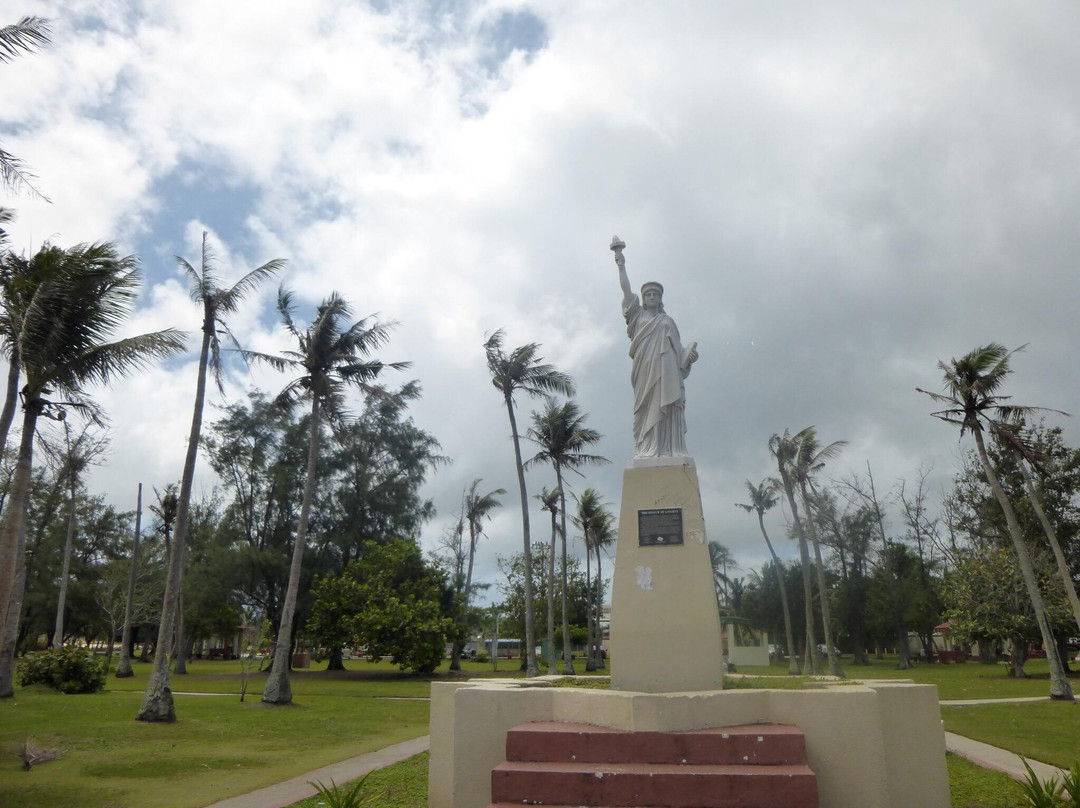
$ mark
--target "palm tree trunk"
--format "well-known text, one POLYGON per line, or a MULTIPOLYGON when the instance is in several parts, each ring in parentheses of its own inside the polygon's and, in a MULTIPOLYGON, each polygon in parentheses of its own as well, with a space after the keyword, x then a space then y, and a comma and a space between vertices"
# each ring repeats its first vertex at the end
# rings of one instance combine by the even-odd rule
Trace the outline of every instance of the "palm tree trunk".
POLYGON ((18 598, 10 603, 7 624, 4 635, 0 636, 0 699, 14 696, 13 681, 15 654, 18 641, 20 616, 22 611, 22 595, 25 591, 25 584, 27 573, 27 566, 25 561, 26 533, 25 527, 20 537, 18 552, 18 568, 16 572, 16 590, 19 594, 18 598))
POLYGON ((11 349, 12 354, 9 360, 9 369, 4 402, 0 417, 0 454, 6 447, 7 439, 14 416, 18 398, 19 380, 21 366, 19 361, 17 348, 13 345, 11 349))
POLYGON ((816 562, 816 573, 823 623, 823 630, 830 676, 843 677, 844 673, 837 658, 832 637, 831 618, 831 608, 823 561, 813 515, 805 487, 800 484, 800 491, 804 506, 805 524, 810 535, 816 562))
POLYGON ((129 576, 128 589, 126 601, 121 645, 122 645, 121 657, 115 674, 117 678, 127 678, 133 676, 130 657, 131 639, 131 621, 137 576, 138 554, 141 526, 142 482, 138 486, 136 519, 134 539, 129 576))
POLYGON ((4 621, 0 628, 0 639, 7 636, 7 625, 10 619, 11 605, 15 602, 22 603, 21 587, 25 585, 25 577, 21 585, 17 580, 17 571, 20 560, 19 556, 24 554, 25 544, 20 550, 20 539, 25 529, 33 455, 33 444, 38 413, 33 405, 24 408, 23 431, 7 506, 3 520, 3 531, 0 535, 0 617, 4 621))
MULTIPOLYGON (((591 607, 586 610, 587 634, 587 641, 590 651, 586 658, 585 671, 590 672, 596 670, 595 660, 590 652, 596 641, 595 634, 595 626, 591 607)), ((584 537, 586 549, 586 590, 589 594, 587 599, 591 600, 592 584, 592 548, 587 525, 583 525, 584 537)))
POLYGON ((534 615, 535 596, 532 575, 532 556, 527 491, 519 438, 514 411, 513 402, 509 394, 505 394, 505 401, 512 431, 516 466, 520 492, 522 514, 525 605, 525 644, 526 676, 530 678, 540 675, 535 654, 536 641, 534 615))
POLYGON ((182 591, 177 604, 177 615, 175 621, 176 629, 172 648, 173 664, 173 674, 178 675, 186 675, 186 655, 184 645, 186 641, 185 634, 182 591))
MULTIPOLYGON (((811 565, 807 543, 794 496, 793 486, 781 462, 780 467, 781 479, 792 513, 793 523, 798 543, 803 582, 805 618, 806 627, 803 670, 809 675, 815 675, 821 673, 815 657, 816 643, 813 614, 813 592, 810 567, 811 565)), ((790 653, 795 654, 794 647, 790 653)))
POLYGON ((555 468, 560 497, 561 519, 561 593, 563 652, 563 675, 575 675, 572 652, 570 646, 570 635, 568 617, 568 581, 567 558, 566 506, 566 501, 560 465, 556 463, 555 468))
POLYGON ((548 675, 557 675, 557 666, 555 654, 555 600, 554 596, 555 576, 555 558, 557 547, 557 535, 558 531, 557 514, 552 511, 551 518, 551 537, 547 575, 547 641, 548 675))
POLYGON ((1018 457, 1018 461, 1024 480, 1029 500, 1038 518, 1054 554, 1060 576, 1064 584, 1077 626, 1080 628, 1080 599, 1077 594, 1074 582, 1055 530, 1049 521, 1042 507, 1040 498, 1037 494, 1031 472, 1023 458, 1018 457))
POLYGON ((174 623, 180 591, 192 488, 201 430, 210 343, 214 322, 204 322, 193 414, 181 483, 173 539, 173 548, 170 554, 158 639, 155 648, 154 664, 136 720, 151 722, 175 722, 175 709, 172 696, 169 668, 169 652, 174 631, 174 623))
POLYGON ((1063 667, 1031 561, 1012 506, 1001 485, 986 452, 981 429, 976 425, 972 430, 975 439, 979 457, 987 480, 1005 516, 1008 530, 1014 546, 1023 579, 1038 623, 1050 670, 1050 699, 1073 701, 1074 697, 1063 667))
POLYGON ((301 512, 294 545, 287 590, 282 610, 282 616, 275 649, 274 660, 263 693, 262 702, 275 704, 286 704, 292 701, 289 667, 293 628, 293 622, 299 586, 310 511, 313 499, 317 468, 320 435, 321 401, 318 395, 314 393, 312 405, 308 463, 301 512))
POLYGON ((604 662, 601 648, 603 640, 603 634, 601 625, 603 593, 604 591, 602 573, 601 545, 597 541, 596 546, 596 562, 595 594, 594 639, 590 652, 594 659, 595 670, 604 670, 604 662))
MULTIPOLYGON (((76 527, 76 484, 74 472, 69 468, 71 475, 69 483, 69 506, 68 521, 63 556, 62 571, 59 590, 53 641, 53 648, 59 648, 63 645, 64 627, 64 616, 67 588, 70 572, 70 562, 76 527)), ((68 441, 68 462, 71 463, 71 454, 70 441, 68 441)))
POLYGON ((789 675, 798 675, 800 671, 797 656, 795 652, 790 611, 787 599, 785 583, 782 566, 767 534, 764 524, 762 511, 758 510, 759 526, 773 561, 777 579, 784 618, 785 632, 789 662, 789 675))

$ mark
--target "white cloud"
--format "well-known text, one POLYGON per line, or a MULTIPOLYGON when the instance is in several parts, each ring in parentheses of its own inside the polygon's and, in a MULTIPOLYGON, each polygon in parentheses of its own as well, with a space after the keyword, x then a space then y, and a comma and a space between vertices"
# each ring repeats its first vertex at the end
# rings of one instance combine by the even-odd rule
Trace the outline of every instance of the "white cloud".
MULTIPOLYGON (((849 439, 835 474, 861 473, 869 459, 884 487, 931 459, 939 482, 950 475, 957 438, 929 417, 930 403, 913 389, 938 385, 936 362, 993 339, 1032 347, 1016 359, 1016 399, 1076 410, 1073 253, 1079 198, 1073 147, 1079 130, 1073 7, 1042 2, 1019 15, 1010 4, 869 6, 847 2, 816 4, 461 3, 432 16, 430 3, 394 3, 383 12, 362 4, 212 3, 36 4, 38 12, 58 19, 56 43, 43 53, 2 66, 0 134, 6 147, 28 160, 54 205, 19 197, 14 244, 28 249, 54 232, 61 243, 108 237, 162 251, 133 328, 198 327, 198 314, 168 256, 197 260, 202 229, 210 229, 227 279, 274 256, 291 260, 283 279, 306 312, 336 288, 357 310, 401 322, 383 357, 411 359, 426 392, 414 414, 455 459, 427 488, 444 516, 454 510, 463 485, 477 476, 510 492, 479 563, 482 576, 495 576, 493 556, 521 543, 509 426, 484 368, 481 342, 503 326, 510 345, 541 341, 545 357, 576 376, 582 406, 606 437, 600 451, 616 461, 587 478, 615 503, 630 442, 628 367, 617 280, 606 242, 617 232, 626 239, 630 280, 660 279, 685 339, 699 341, 702 358, 688 381, 690 444, 699 464, 710 534, 741 558, 764 558, 756 525, 731 506, 743 496, 742 481, 771 473, 765 442, 772 433, 816 423, 824 440, 849 439), (242 205, 230 222, 204 221, 168 194, 180 171, 242 205), (546 26, 544 49, 528 53, 490 38, 508 9, 546 26)), ((190 368, 183 365, 132 379, 139 407, 117 392, 106 397, 126 444, 99 473, 103 482, 148 473, 177 477, 190 405, 190 368), (120 426, 148 411, 161 417, 152 432, 120 426)), ((233 323, 237 335, 256 351, 275 352, 289 344, 275 322, 272 285, 233 323)), ((234 392, 254 382, 276 391, 281 380, 262 369, 231 377, 234 392)), ((548 479, 539 469, 529 474, 532 494, 548 479)), ((526 426, 532 402, 521 401, 518 418, 526 426)), ((424 537, 433 545, 441 520, 424 537)))

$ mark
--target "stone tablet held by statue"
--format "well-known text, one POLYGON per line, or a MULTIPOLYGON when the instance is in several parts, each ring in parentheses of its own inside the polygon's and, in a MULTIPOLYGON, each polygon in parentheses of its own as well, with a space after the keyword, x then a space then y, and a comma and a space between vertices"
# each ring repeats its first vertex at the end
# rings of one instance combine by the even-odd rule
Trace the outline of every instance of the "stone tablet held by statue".
POLYGON ((615 254, 623 296, 623 313, 630 342, 629 354, 632 360, 631 380, 634 392, 634 432, 636 457, 687 457, 685 438, 685 392, 684 381, 698 357, 696 342, 684 348, 675 322, 664 310, 662 285, 652 280, 641 287, 640 297, 632 291, 625 268, 625 243, 615 235, 609 247, 615 254))

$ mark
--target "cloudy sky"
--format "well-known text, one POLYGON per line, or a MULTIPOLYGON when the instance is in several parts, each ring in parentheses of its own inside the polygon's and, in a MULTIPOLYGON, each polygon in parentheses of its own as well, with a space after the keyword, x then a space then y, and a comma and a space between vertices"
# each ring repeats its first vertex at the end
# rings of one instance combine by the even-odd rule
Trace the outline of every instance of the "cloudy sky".
MULTIPOLYGON (((622 468, 633 452, 627 342, 609 239, 622 236, 632 284, 657 279, 686 342, 698 341, 701 358, 687 382, 689 445, 699 471, 709 536, 727 545, 744 568, 760 565, 764 555, 755 520, 731 506, 744 500, 744 483, 773 473, 766 444, 771 434, 815 424, 823 441, 850 441, 826 475, 842 478, 871 466, 881 489, 932 464, 931 486, 940 491, 955 470, 959 441, 914 387, 940 387, 937 363, 990 341, 1029 348, 1015 358, 1011 390, 1018 402, 1077 410, 1076 263, 1080 214, 1080 52, 1074 47, 1080 7, 1058 2, 668 2, 463 0, 210 2, 206 0, 23 0, 5 5, 5 25, 28 13, 52 19, 53 44, 0 68, 0 142, 30 166, 50 203, 5 191, 0 203, 18 211, 12 234, 16 251, 108 238, 142 259, 147 283, 132 330, 200 326, 173 256, 197 262, 200 234, 210 231, 226 277, 281 256, 304 316, 334 289, 357 310, 400 322, 382 359, 409 361, 425 392, 412 414, 454 460, 426 486, 440 513, 422 539, 432 549, 472 478, 510 491, 478 561, 480 579, 496 580, 495 556, 520 550, 520 517, 508 421, 486 371, 482 342, 503 327, 510 345, 541 342, 544 357, 576 378, 580 405, 605 437, 598 450, 614 463, 571 482, 619 503, 622 468)), ((133 508, 137 482, 159 486, 180 476, 196 366, 191 354, 98 395, 113 420, 113 451, 90 485, 121 507, 133 508)), ((233 326, 248 347, 269 352, 288 348, 267 291, 233 326)), ((276 391, 283 380, 236 367, 226 401, 254 386, 276 391)), ((553 481, 542 468, 529 475, 530 496, 553 481)), ((1062 420, 1069 442, 1080 441, 1077 423, 1062 420)), ((547 519, 536 509, 533 529, 543 537, 547 519)), ((775 512, 769 522, 779 536, 785 516, 775 512)), ((521 420, 538 404, 523 400, 521 420)))

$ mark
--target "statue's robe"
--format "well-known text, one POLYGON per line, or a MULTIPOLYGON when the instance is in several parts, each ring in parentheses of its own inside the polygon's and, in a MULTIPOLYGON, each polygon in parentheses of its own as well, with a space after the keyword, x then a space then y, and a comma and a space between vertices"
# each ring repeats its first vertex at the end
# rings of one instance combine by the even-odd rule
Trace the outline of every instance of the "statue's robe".
POLYGON ((651 314, 642 307, 639 296, 635 294, 624 309, 632 361, 631 379, 634 392, 634 423, 635 453, 637 457, 687 456, 685 441, 685 399, 684 378, 688 371, 687 351, 682 346, 678 329, 673 319, 661 311, 651 314))

